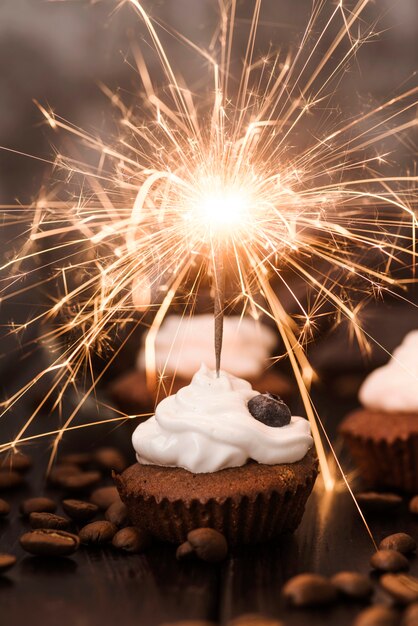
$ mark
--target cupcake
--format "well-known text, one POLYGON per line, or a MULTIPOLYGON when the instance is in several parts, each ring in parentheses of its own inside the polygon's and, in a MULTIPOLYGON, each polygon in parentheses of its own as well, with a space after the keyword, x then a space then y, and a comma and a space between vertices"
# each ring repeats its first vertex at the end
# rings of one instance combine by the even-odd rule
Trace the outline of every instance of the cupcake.
POLYGON ((394 352, 388 363, 372 372, 365 380, 359 391, 359 400, 363 407, 348 415, 340 427, 340 431, 366 486, 378 489, 390 489, 414 493, 418 493, 418 331, 412 331, 405 338, 403 342, 394 352))
POLYGON ((198 527, 211 527, 223 533, 231 545, 267 541, 286 531, 294 531, 300 522, 318 471, 309 422, 301 417, 291 417, 289 409, 277 396, 257 393, 247 381, 222 371, 219 375, 202 365, 189 385, 159 402, 154 416, 138 426, 133 435, 133 444, 138 462, 115 478, 120 495, 127 507, 133 523, 147 529, 160 540, 178 543, 184 541, 189 531, 198 527))
MULTIPOLYGON (((136 369, 128 372, 116 379, 108 388, 109 395, 119 408, 129 414, 153 411, 159 400, 189 384, 193 375, 204 361, 211 368, 215 368, 213 314, 203 314, 190 317, 170 315, 165 320, 156 336, 155 347, 156 371, 162 375, 162 383, 153 394, 147 387, 145 373, 145 351, 143 347, 139 351, 136 369)), ((271 328, 248 317, 228 316, 224 321, 222 360, 226 371, 250 381, 253 387, 271 392, 287 398, 292 390, 290 380, 272 369, 267 369, 270 357, 277 343, 277 335, 271 328)))

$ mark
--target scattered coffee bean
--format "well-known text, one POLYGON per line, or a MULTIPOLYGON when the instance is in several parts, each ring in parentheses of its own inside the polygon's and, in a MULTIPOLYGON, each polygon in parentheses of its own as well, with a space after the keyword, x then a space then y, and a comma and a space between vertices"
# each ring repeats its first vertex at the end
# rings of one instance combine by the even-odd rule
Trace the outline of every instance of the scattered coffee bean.
POLYGON ((364 511, 365 512, 372 514, 388 513, 396 511, 402 503, 402 497, 396 494, 388 493, 365 492, 355 494, 357 502, 364 511))
POLYGON ((79 535, 81 543, 92 545, 102 545, 111 542, 118 529, 115 525, 108 521, 96 521, 88 524, 81 529, 79 535))
POLYGON ((257 614, 245 614, 228 621, 227 626, 283 626, 283 622, 277 620, 273 618, 267 617, 263 615, 257 614))
POLYGON ((151 545, 151 539, 149 534, 144 530, 133 527, 126 527, 116 532, 112 540, 112 545, 116 548, 129 553, 140 553, 146 550, 151 545))
POLYGON ((20 511, 22 515, 27 516, 34 512, 46 512, 51 513, 55 512, 57 506, 55 502, 51 499, 46 497, 34 497, 24 500, 20 505, 20 511))
POLYGON ((110 472, 113 470, 119 473, 126 469, 128 464, 125 457, 118 449, 110 447, 104 448, 99 448, 94 455, 94 460, 97 465, 101 468, 110 472))
POLYGON ((76 452, 74 453, 68 453, 61 456, 59 460, 61 464, 73 465, 81 467, 86 467, 91 463, 93 454, 85 452, 76 452))
POLYGON ((225 559, 228 551, 228 546, 225 537, 219 532, 211 528, 199 528, 188 532, 187 539, 191 545, 197 557, 208 562, 218 562, 225 559))
POLYGON ((99 510, 98 506, 92 503, 80 500, 74 499, 66 499, 62 501, 62 506, 64 510, 70 518, 77 522, 86 522, 93 518, 97 514, 99 510))
POLYGON ((418 626, 418 602, 412 604, 407 607, 403 615, 402 619, 401 626, 418 626))
POLYGON ((22 535, 20 539, 20 544, 24 550, 34 555, 45 556, 67 556, 75 552, 79 546, 80 540, 76 535, 61 530, 49 529, 36 529, 22 535))
POLYGON ((352 626, 399 626, 399 614, 394 609, 381 605, 377 605, 368 608, 359 613, 352 626))
POLYGON ((0 471, 0 490, 6 490, 13 489, 19 486, 23 483, 23 478, 21 474, 16 471, 11 470, 9 471, 0 471))
POLYGON ((62 482, 66 480, 68 476, 70 476, 81 473, 79 467, 72 465, 57 465, 49 472, 48 479, 49 483, 55 486, 62 487, 62 482))
POLYGON ((336 574, 331 578, 331 582, 338 590, 341 593, 346 597, 359 600, 368 598, 373 593, 373 586, 369 578, 366 576, 356 572, 343 571, 336 574))
POLYGON ((4 517, 8 515, 10 511, 10 506, 8 502, 3 499, 0 498, 0 518, 4 517))
POLYGON ((259 394, 250 399, 247 406, 250 413, 255 419, 271 427, 281 427, 289 424, 291 420, 291 412, 288 406, 283 402, 279 396, 269 393, 259 394))
POLYGON ((128 523, 128 511, 126 506, 121 500, 117 500, 111 504, 109 508, 105 511, 105 518, 120 528, 124 526, 128 523))
POLYGON ((283 588, 282 593, 286 600, 292 605, 296 607, 321 606, 333 603, 337 597, 337 590, 328 579, 321 575, 309 573, 305 573, 296 576, 287 581, 283 588))
POLYGON ((8 471, 12 470, 20 473, 24 473, 28 471, 32 464, 32 460, 28 455, 21 453, 16 453, 7 456, 7 457, 0 459, 0 471, 8 471))
POLYGON ((404 554, 408 554, 416 550, 416 541, 409 535, 405 533, 396 533, 386 537, 381 541, 379 545, 379 549, 386 550, 396 550, 404 554))
POLYGON ((409 569, 409 563, 406 557, 401 553, 395 550, 384 549, 384 550, 379 549, 372 556, 370 560, 370 565, 375 569, 384 572, 397 572, 409 569))
POLYGON ((381 577, 379 581, 382 588, 394 599, 401 604, 409 604, 413 602, 418 602, 418 578, 410 575, 402 574, 386 574, 381 577))
POLYGON ((16 562, 16 558, 15 556, 10 554, 0 553, 0 575, 4 573, 12 567, 16 562))
POLYGON ((416 515, 418 514, 418 495, 415 495, 409 502, 409 506, 408 504, 409 510, 410 512, 416 515))
POLYGON ((101 477, 100 472, 96 471, 87 471, 85 472, 80 472, 75 474, 71 474, 67 476, 62 478, 60 482, 60 486, 67 491, 76 492, 84 491, 88 490, 96 485, 100 481, 101 477))
POLYGON ((187 541, 178 546, 178 547, 176 551, 176 558, 179 560, 188 560, 196 556, 193 548, 191 544, 187 541))
POLYGON ((93 491, 90 496, 90 501, 98 506, 102 510, 107 510, 113 502, 120 501, 119 494, 115 486, 108 486, 99 488, 93 491))
POLYGON ((37 529, 38 528, 65 530, 69 527, 70 523, 69 519, 62 516, 51 513, 43 512, 34 512, 29 514, 29 521, 31 528, 37 529))

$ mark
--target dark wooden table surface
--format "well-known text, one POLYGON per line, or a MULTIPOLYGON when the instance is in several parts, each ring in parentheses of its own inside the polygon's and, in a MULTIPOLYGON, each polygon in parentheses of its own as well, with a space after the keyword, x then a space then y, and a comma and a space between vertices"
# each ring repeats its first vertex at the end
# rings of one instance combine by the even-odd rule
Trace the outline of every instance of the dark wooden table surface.
MULTIPOLYGON (((155 626, 183 619, 206 618, 217 624, 227 624, 229 619, 242 613, 255 612, 282 619, 289 626, 319 625, 348 626, 362 607, 358 604, 340 604, 328 610, 293 610, 286 607, 280 596, 281 587, 288 578, 300 572, 317 572, 328 575, 345 568, 369 574, 369 559, 373 551, 372 543, 349 495, 344 487, 325 494, 319 481, 309 501, 303 521, 295 535, 267 545, 243 548, 233 554, 222 564, 212 565, 196 562, 178 563, 175 558, 175 550, 172 546, 156 545, 144 555, 123 555, 111 549, 80 549, 73 557, 54 561, 29 556, 19 547, 19 537, 27 526, 18 513, 19 502, 30 495, 49 494, 58 498, 63 496, 45 485, 44 468, 50 449, 44 442, 25 448, 35 459, 34 469, 29 473, 25 486, 12 494, 3 494, 12 504, 12 512, 8 519, 0 523, 0 550, 18 555, 18 563, 8 574, 0 578, 0 624, 15 626, 25 625, 62 626, 155 626)), ((97 427, 80 431, 70 446, 81 445, 84 449, 112 443, 130 450, 129 429, 126 425, 121 427, 97 427)), ((407 512, 406 505, 400 513, 368 519, 377 541, 388 533, 403 530, 418 538, 418 522, 407 512)), ((340 418, 355 401, 333 394, 331 385, 326 385, 318 395, 318 405, 332 435, 340 418)), ((412 560, 411 571, 418 575, 418 561, 412 560)), ((373 601, 382 599, 378 590, 373 601)), ((49 427, 46 416, 43 427, 49 427)))

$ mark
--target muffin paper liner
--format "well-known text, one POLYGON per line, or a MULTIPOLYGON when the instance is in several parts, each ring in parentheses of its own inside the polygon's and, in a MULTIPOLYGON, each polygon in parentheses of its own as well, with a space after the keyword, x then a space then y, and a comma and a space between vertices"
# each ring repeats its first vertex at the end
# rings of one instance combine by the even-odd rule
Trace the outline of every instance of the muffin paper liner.
POLYGON ((343 432, 343 437, 359 471, 364 485, 369 488, 386 489, 411 493, 418 493, 418 434, 412 434, 406 439, 396 439, 388 442, 384 440, 376 440, 343 432))
POLYGON ((158 500, 154 497, 145 496, 140 493, 127 493, 123 474, 114 476, 121 497, 128 509, 130 519, 133 524, 149 531, 160 540, 179 544, 186 540, 188 532, 198 527, 211 527, 223 533, 231 545, 254 543, 267 541, 285 532, 293 532, 298 526, 302 518, 307 500, 313 488, 318 471, 318 462, 314 458, 310 469, 306 472, 303 482, 289 484, 287 489, 263 490, 261 485, 258 494, 249 496, 234 494, 233 482, 230 491, 233 495, 220 499, 211 498, 209 492, 204 502, 192 497, 186 502, 182 500, 172 500, 164 497, 158 500))

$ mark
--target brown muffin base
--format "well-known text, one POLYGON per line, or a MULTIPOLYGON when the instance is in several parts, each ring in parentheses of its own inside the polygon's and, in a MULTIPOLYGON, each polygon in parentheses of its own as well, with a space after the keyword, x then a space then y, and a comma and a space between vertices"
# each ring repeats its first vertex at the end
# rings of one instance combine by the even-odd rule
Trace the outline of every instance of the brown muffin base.
POLYGON ((411 493, 418 493, 418 413, 388 413, 363 409, 359 409, 346 417, 340 427, 340 432, 359 471, 365 487, 377 489, 387 489, 411 493))
MULTIPOLYGON (((191 383, 190 379, 179 376, 173 378, 167 377, 164 382, 154 394, 148 390, 144 372, 136 370, 131 370, 116 378, 108 387, 107 392, 118 408, 128 414, 152 413, 157 403, 170 394, 174 394, 181 388, 191 383)), ((285 376, 273 371, 267 370, 258 378, 249 380, 253 388, 263 393, 268 391, 281 397, 286 400, 293 394, 292 382, 285 376)))
POLYGON ((160 540, 179 544, 185 540, 189 531, 199 527, 210 527, 224 533, 230 545, 264 542, 288 531, 292 532, 297 528, 302 518, 307 500, 313 488, 318 471, 318 463, 315 452, 311 449, 302 460, 293 464, 267 465, 250 462, 243 467, 231 468, 208 474, 194 474, 184 469, 135 464, 114 478, 121 497, 128 509, 130 518, 133 524, 146 529, 160 540))

